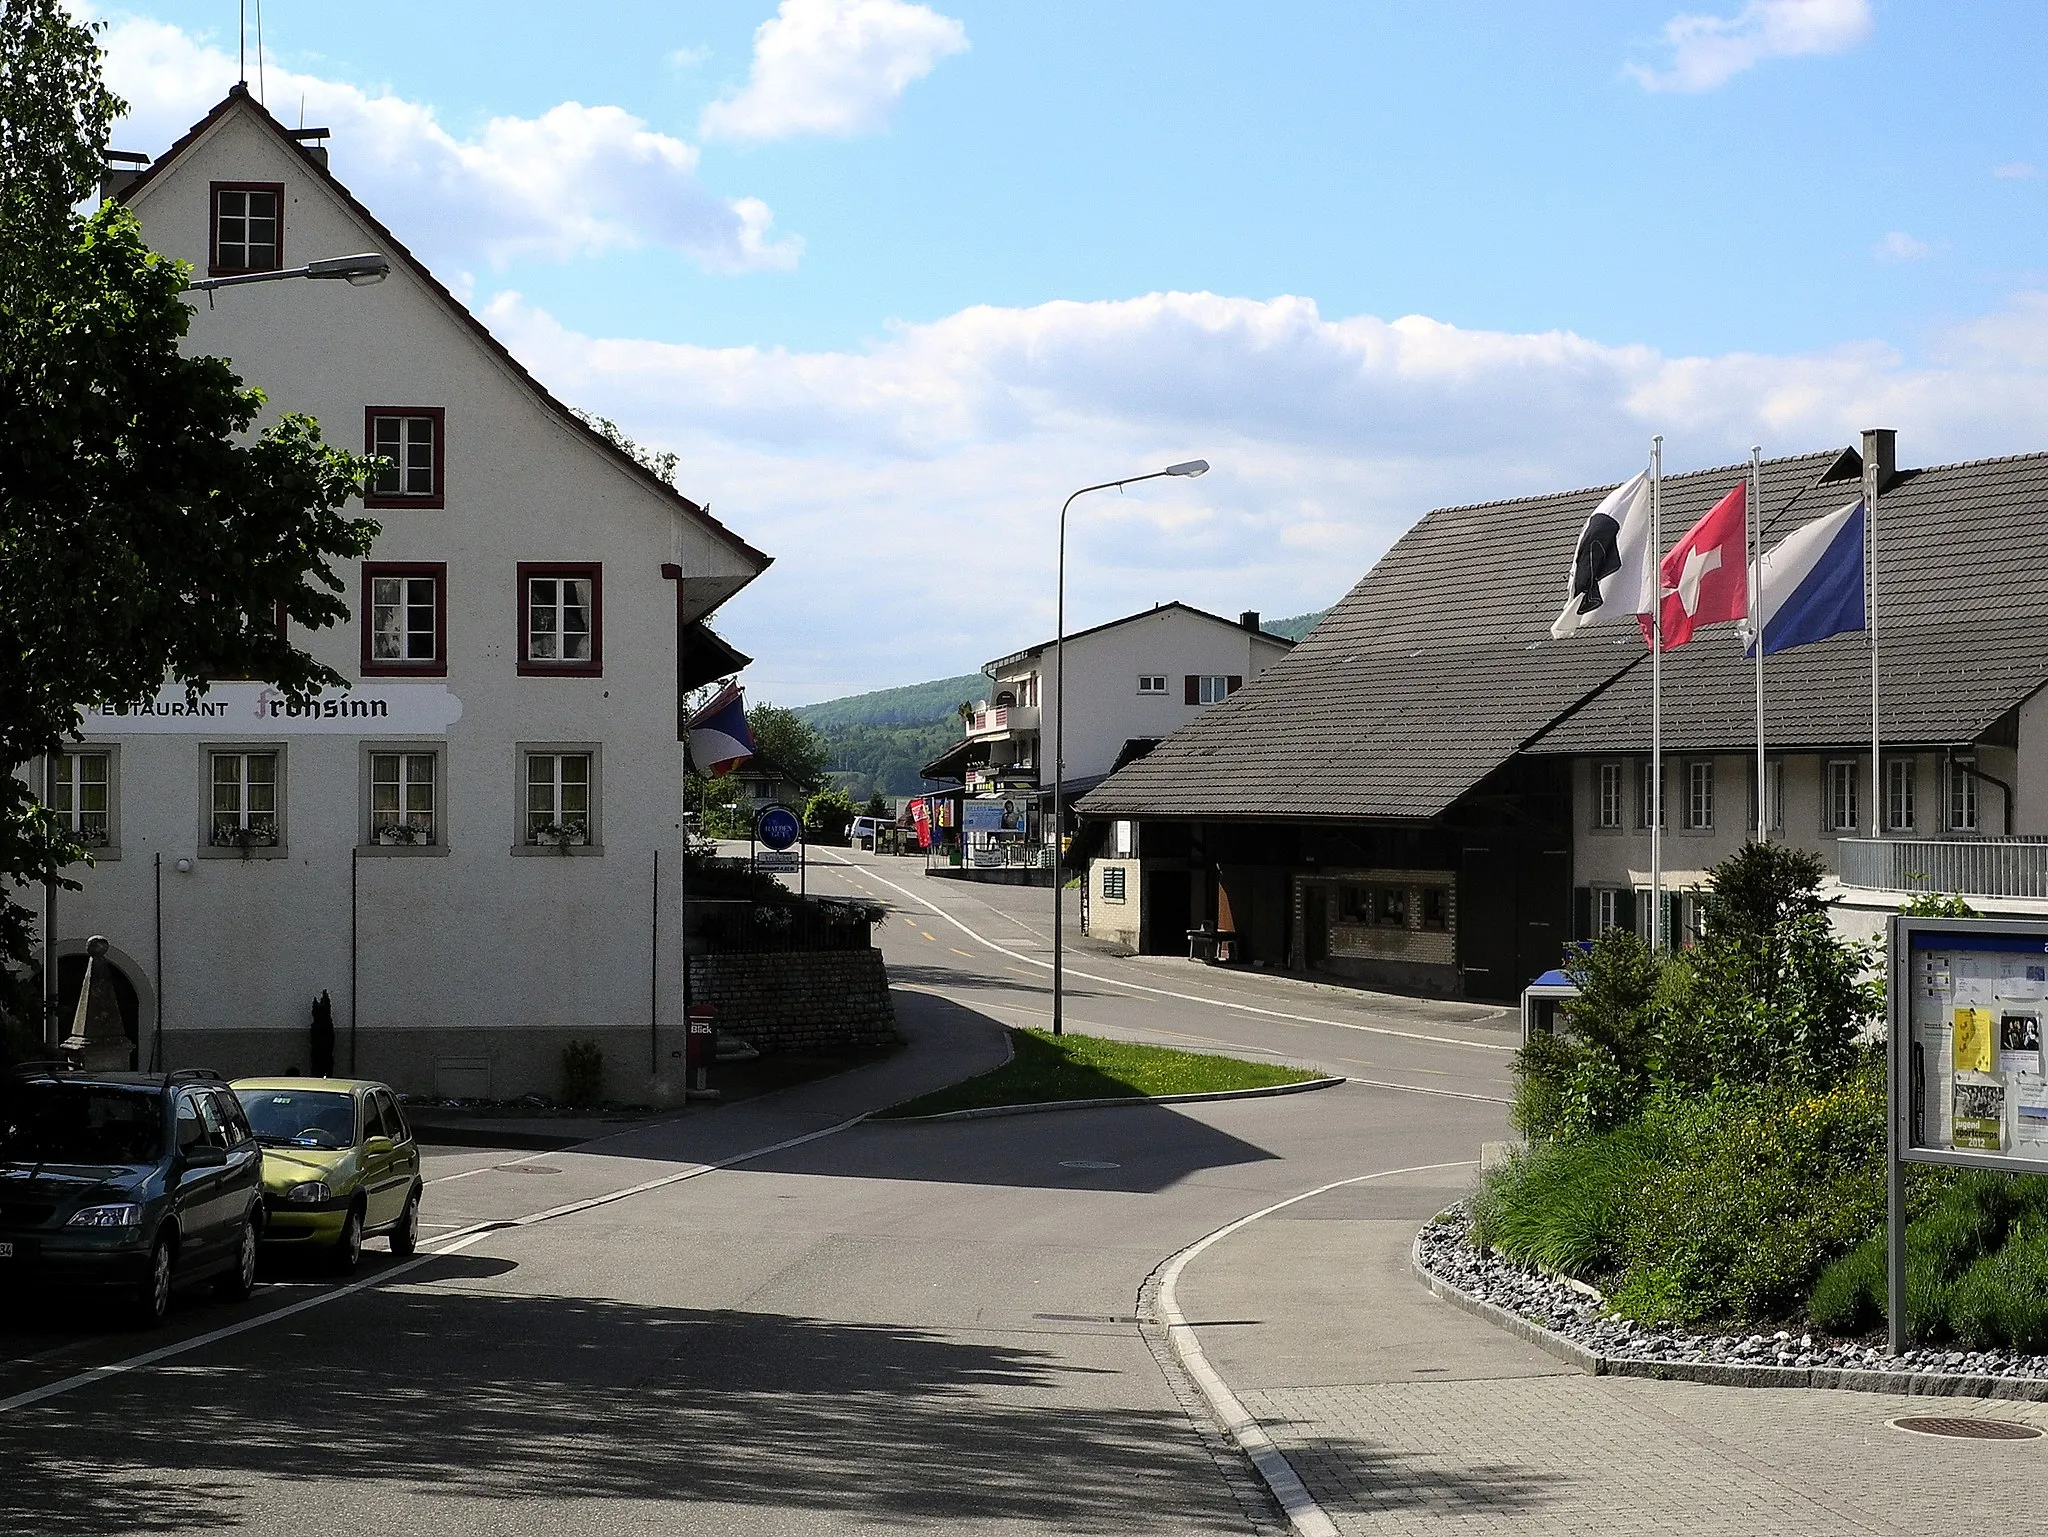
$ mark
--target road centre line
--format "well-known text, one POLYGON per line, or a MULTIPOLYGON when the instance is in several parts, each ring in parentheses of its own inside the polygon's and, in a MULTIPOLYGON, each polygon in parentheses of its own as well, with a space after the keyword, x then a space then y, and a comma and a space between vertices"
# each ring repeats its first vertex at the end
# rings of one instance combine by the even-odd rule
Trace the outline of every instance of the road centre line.
POLYGON ((1163 1270, 1155 1306, 1176 1354, 1244 1454, 1251 1460, 1300 1537, 1337 1537, 1338 1529, 1257 1420, 1211 1366, 1194 1331, 1177 1305, 1176 1286, 1186 1265, 1216 1243, 1264 1217, 1337 1188, 1401 1175, 1469 1166, 1474 1160, 1393 1169, 1337 1180, 1264 1207, 1219 1228, 1173 1256, 1163 1270))
MULTIPOLYGON (((1189 994, 1066 968, 1067 975, 1129 991, 1222 1008, 1298 1024, 1323 1026, 1473 1049, 1513 1053, 1518 1047, 1503 1043, 1477 1042, 1425 1033, 1297 1014, 1201 995, 1189 994)), ((992 941, 919 894, 878 875, 873 877, 917 902, 982 945, 1013 960, 1050 972, 1053 963, 1018 953, 992 941)), ((827 850, 820 850, 829 860, 848 868, 861 868, 827 850)))
POLYGON ((0 1400, 0 1415, 62 1396, 96 1383, 151 1366, 369 1289, 390 1283, 435 1259, 462 1252, 496 1233, 559 1219, 735 1166, 843 1132, 868 1119, 865 1113, 834 1125, 705 1164, 694 1164, 670 1174, 514 1218, 478 1223, 433 1240, 436 1247, 381 1272, 221 1328, 121 1360, 91 1368, 0 1400))

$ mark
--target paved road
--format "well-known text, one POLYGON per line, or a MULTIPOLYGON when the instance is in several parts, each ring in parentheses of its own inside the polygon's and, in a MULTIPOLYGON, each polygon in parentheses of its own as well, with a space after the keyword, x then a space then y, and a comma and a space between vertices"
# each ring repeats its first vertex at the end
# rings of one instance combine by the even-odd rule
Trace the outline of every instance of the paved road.
POLYGON ((1254 1524, 1133 1318, 1140 1287, 1165 1257, 1224 1223, 1295 1192, 1372 1168, 1463 1161, 1502 1124, 1507 1022, 1491 1010, 1362 1000, 1271 979, 1093 956, 1075 965, 1074 1026, 1322 1064, 1409 1088, 1354 1086, 1277 1100, 1096 1111, 939 1125, 849 1124, 863 1112, 994 1065, 1003 1051, 1001 1026, 1045 1009, 1029 892, 981 892, 923 878, 909 861, 864 861, 865 868, 812 872, 812 889, 871 889, 900 908, 881 931, 910 1048, 885 1064, 559 1153, 464 1151, 434 1158, 427 1211, 443 1253, 403 1265, 377 1255, 356 1285, 270 1284, 244 1307, 187 1303, 160 1337, 95 1334, 81 1321, 0 1337, 0 1531, 864 1533, 945 1525, 964 1532, 1246 1533, 1254 1524))

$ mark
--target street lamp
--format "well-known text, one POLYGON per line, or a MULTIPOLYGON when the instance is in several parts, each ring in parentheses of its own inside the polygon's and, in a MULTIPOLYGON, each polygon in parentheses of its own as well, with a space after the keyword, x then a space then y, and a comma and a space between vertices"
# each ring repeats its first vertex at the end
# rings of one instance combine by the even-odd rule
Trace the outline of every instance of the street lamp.
POLYGON ((1063 1035, 1063 874, 1064 686, 1064 563, 1068 509, 1081 495, 1164 477, 1196 478, 1211 468, 1206 460, 1196 459, 1172 465, 1162 470, 1081 488, 1067 498, 1062 507, 1059 521, 1056 610, 1052 860, 1053 870, 1053 977, 1052 1034, 1063 1035))
POLYGON ((298 268, 252 272, 198 280, 185 285, 185 291, 212 291, 224 287, 297 278, 321 280, 342 279, 354 286, 366 286, 383 281, 390 271, 390 259, 381 253, 371 252, 318 260, 298 268))

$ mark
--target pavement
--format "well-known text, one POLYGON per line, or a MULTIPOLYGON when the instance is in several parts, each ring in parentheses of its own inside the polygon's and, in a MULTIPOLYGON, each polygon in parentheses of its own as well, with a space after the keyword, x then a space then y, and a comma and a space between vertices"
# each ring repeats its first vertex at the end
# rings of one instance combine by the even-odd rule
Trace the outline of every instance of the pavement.
POLYGON ((864 1537, 875 1532, 1242 1534, 1281 1531, 1274 1512, 1139 1309, 1167 1258, 1269 1207, 1188 1260, 1176 1296, 1209 1358, 1342 1531, 1915 1532, 2027 1521, 2048 1445, 1917 1440, 1884 1424, 1902 1409, 2031 1417, 2043 1408, 1589 1379, 1432 1297, 1406 1272, 1414 1228, 1463 1189, 1480 1142, 1501 1136, 1513 1021, 1500 1010, 1346 994, 1171 962, 1076 958, 1068 1013, 1076 1028, 1329 1067, 1354 1081, 1294 1097, 937 1123, 865 1122, 864 1113, 995 1065, 1006 1025, 1045 1018, 1046 891, 931 881, 858 856, 836 872, 814 862, 810 888, 864 893, 893 905, 877 935, 894 976, 905 1051, 845 1074, 562 1149, 430 1149, 423 1256, 409 1262, 375 1251, 349 1285, 279 1269, 247 1304, 188 1300, 148 1336, 107 1330, 84 1309, 0 1313, 0 1532, 667 1533, 864 1537), (1364 1174, 1386 1175, 1283 1206, 1292 1196, 1364 1174))

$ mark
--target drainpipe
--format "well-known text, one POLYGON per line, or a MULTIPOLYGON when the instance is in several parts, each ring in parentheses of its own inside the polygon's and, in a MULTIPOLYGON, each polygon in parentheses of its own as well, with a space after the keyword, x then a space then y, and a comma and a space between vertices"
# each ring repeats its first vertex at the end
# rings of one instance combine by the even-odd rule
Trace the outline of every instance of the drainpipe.
POLYGON ((1978 765, 1975 751, 1949 753, 1952 764, 1972 776, 1990 783, 2001 790, 2004 836, 2009 839, 2013 837, 2014 793, 2013 787, 2005 781, 1986 773, 1978 765))

